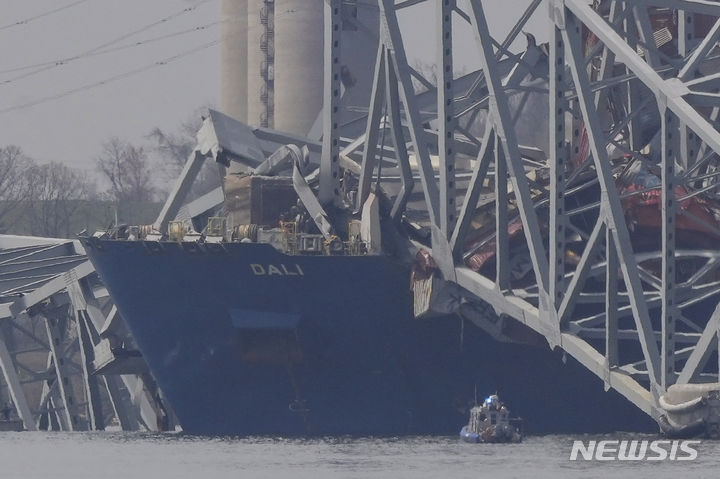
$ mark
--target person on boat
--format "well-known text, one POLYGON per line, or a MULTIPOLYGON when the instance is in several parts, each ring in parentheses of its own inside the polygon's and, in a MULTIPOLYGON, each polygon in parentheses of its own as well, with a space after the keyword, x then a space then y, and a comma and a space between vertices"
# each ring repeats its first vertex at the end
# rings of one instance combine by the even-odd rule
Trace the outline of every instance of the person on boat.
POLYGON ((485 404, 488 409, 493 410, 498 410, 500 407, 500 403, 499 399, 497 395, 491 395, 485 400, 485 404))

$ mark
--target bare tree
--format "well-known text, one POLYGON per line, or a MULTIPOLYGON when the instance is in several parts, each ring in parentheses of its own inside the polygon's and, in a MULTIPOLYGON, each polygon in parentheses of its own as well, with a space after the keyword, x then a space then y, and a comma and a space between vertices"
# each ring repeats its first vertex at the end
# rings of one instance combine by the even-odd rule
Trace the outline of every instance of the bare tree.
MULTIPOLYGON (((153 140, 155 144, 153 148, 163 162, 161 169, 165 175, 167 181, 172 184, 178 176, 196 145, 195 137, 202 124, 202 117, 200 113, 203 109, 194 113, 190 120, 184 122, 176 132, 170 133, 158 127, 154 128, 148 135, 149 139, 153 140)), ((189 197, 196 198, 210 191, 220 185, 221 178, 219 167, 209 160, 203 166, 193 184, 189 197)))
POLYGON ((178 133, 169 133, 156 126, 147 136, 154 142, 153 150, 159 154, 163 161, 162 172, 171 180, 175 179, 188 159, 195 145, 194 136, 182 130, 178 133))
POLYGON ((68 167, 58 162, 31 166, 26 173, 29 195, 29 215, 31 234, 52 237, 68 237, 77 231, 71 231, 75 217, 83 205, 83 201, 89 198, 93 189, 92 184, 85 173, 68 167))
POLYGON ((172 170, 173 180, 182 168, 196 144, 196 135, 202 125, 203 117, 201 113, 205 108, 195 112, 187 121, 183 122, 175 132, 170 133, 158 127, 151 130, 147 137, 155 143, 153 148, 168 164, 168 170, 172 170))
POLYGON ((97 167, 104 179, 110 183, 110 193, 112 200, 117 203, 136 202, 149 202, 154 199, 155 191, 149 159, 144 149, 117 138, 112 138, 103 145, 102 154, 96 158, 97 167))
POLYGON ((28 198, 28 190, 25 176, 25 172, 32 162, 22 151, 18 146, 10 145, 0 149, 0 230, 5 230, 13 225, 19 218, 11 213, 17 212, 19 205, 28 198))

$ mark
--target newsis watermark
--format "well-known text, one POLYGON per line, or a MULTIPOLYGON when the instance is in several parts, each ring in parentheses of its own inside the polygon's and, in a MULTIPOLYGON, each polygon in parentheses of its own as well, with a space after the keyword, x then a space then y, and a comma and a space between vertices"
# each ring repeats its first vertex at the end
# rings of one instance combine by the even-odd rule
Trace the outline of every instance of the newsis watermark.
POLYGON ((698 455, 696 446, 702 442, 698 440, 648 440, 590 440, 586 441, 574 440, 570 455, 570 461, 582 460, 587 461, 691 461, 697 459, 698 455))

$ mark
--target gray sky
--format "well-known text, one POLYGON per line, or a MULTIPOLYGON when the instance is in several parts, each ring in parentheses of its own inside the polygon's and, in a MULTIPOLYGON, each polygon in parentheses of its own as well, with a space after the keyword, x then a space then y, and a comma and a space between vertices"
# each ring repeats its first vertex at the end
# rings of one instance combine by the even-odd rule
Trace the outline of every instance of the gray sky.
MULTIPOLYGON (((219 97, 219 47, 215 45, 161 66, 93 88, 84 87, 154 64, 164 59, 187 52, 219 39, 219 24, 221 0, 207 0, 189 13, 179 13, 203 0, 77 0, 76 6, 18 25, 13 24, 73 3, 73 0, 0 0, 0 146, 16 144, 38 161, 60 161, 77 168, 94 170, 93 158, 99 154, 102 142, 113 136, 139 143, 154 126, 174 130, 202 105, 216 105, 219 97), (142 32, 118 41, 108 48, 122 47, 199 27, 209 26, 204 29, 113 52, 91 55, 38 71, 41 67, 18 70, 23 67, 75 57, 167 17, 172 18, 142 32), (34 105, 29 104, 76 89, 82 91, 34 105)), ((435 42, 431 33, 434 8, 432 0, 428 4, 404 10, 400 18, 402 26, 413 24, 419 27, 406 36, 410 61, 430 52, 429 58, 422 59, 428 64, 434 57, 435 42)), ((491 29, 496 34, 508 29, 508 18, 520 15, 504 15, 507 7, 519 12, 530 0, 492 0, 483 2, 489 10, 491 29)), ((471 31, 463 22, 456 22, 456 55, 462 51, 468 69, 477 64, 471 31)), ((542 30, 537 20, 529 29, 542 30)), ((538 13, 544 14, 547 7, 541 6, 538 13)))

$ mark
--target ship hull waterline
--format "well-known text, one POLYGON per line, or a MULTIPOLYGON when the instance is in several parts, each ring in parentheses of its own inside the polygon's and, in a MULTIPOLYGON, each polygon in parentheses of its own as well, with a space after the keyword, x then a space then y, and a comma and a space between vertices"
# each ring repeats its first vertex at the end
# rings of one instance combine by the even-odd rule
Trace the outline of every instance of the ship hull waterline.
POLYGON ((657 431, 655 423, 614 391, 605 392, 602 382, 574 361, 544 347, 498 342, 470 323, 451 316, 423 320, 413 318, 408 267, 384 256, 288 256, 266 244, 242 243, 210 244, 130 241, 96 239, 83 241, 89 256, 131 332, 160 387, 187 433, 209 435, 369 435, 454 434, 465 421, 477 394, 499 393, 514 405, 514 412, 525 419, 526 433, 602 433, 614 431, 657 431))

